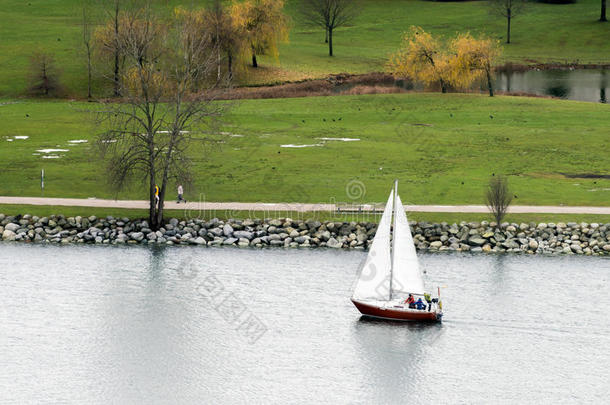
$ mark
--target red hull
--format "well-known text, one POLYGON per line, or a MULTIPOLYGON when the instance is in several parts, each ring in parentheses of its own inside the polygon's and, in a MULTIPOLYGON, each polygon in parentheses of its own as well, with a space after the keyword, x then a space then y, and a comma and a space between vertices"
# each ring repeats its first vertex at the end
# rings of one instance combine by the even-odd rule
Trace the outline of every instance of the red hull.
POLYGON ((363 315, 386 319, 402 321, 434 322, 440 321, 442 314, 438 314, 435 312, 429 312, 425 310, 411 310, 400 308, 395 309, 389 308, 383 308, 351 299, 354 304, 363 315))

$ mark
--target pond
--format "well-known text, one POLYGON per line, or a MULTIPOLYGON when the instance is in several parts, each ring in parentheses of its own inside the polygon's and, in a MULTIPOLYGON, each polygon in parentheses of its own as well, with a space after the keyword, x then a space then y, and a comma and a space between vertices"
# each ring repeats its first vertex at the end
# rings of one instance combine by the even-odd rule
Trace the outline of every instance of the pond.
POLYGON ((549 70, 530 70, 522 72, 501 72, 497 74, 495 86, 499 91, 534 94, 544 96, 549 96, 573 100, 607 103, 610 98, 610 69, 553 69, 549 70))
POLYGON ((61 246, 0 243, 0 402, 19 403, 310 403, 315 399, 330 403, 412 403, 583 402, 607 401, 610 333, 609 259, 593 257, 522 255, 426 254, 420 255, 429 289, 441 285, 445 311, 444 323, 429 325, 373 321, 361 317, 349 300, 357 269, 366 254, 358 251, 166 247, 61 246))

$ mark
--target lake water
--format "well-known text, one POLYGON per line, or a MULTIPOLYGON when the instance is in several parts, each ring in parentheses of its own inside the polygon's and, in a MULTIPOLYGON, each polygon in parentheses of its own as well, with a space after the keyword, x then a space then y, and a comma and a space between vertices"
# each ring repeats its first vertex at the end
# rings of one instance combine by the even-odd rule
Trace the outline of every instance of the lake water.
POLYGON ((565 69, 552 69, 550 70, 530 70, 523 72, 506 72, 497 74, 495 86, 499 90, 510 92, 523 92, 527 93, 573 100, 608 103, 610 99, 610 69, 575 69, 571 70, 565 69))
POLYGON ((436 325, 406 324, 362 319, 349 300, 357 269, 366 254, 354 251, 170 247, 166 248, 38 245, 2 243, 0 251, 0 403, 310 403, 315 400, 326 403, 543 403, 606 402, 608 393, 610 354, 610 259, 568 256, 556 257, 520 255, 421 254, 421 261, 429 287, 443 286, 444 322, 436 325))

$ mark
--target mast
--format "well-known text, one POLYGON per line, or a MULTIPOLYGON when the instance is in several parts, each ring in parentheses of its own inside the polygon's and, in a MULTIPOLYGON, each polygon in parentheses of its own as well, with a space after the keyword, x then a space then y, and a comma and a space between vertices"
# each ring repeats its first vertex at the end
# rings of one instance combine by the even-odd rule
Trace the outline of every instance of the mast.
POLYGON ((396 207, 397 190, 398 184, 397 178, 394 183, 393 209, 393 229, 392 236, 391 261, 390 271, 389 294, 389 300, 392 300, 392 286, 394 259, 393 261, 396 244, 396 236, 395 238, 397 222, 396 207))

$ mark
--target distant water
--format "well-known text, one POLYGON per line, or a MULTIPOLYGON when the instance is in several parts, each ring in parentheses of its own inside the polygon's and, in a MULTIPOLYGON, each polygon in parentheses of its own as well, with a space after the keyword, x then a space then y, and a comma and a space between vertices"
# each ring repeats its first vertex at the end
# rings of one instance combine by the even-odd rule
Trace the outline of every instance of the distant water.
POLYGON ((608 103, 610 99, 610 69, 553 69, 549 70, 530 70, 523 72, 506 72, 497 74, 495 86, 499 90, 510 92, 523 92, 527 93, 573 100, 608 103))
POLYGON ((421 260, 429 287, 441 285, 446 321, 435 326, 363 320, 349 301, 356 268, 365 257, 363 253, 352 251, 167 247, 51 246, 1 243, 0 250, 0 403, 311 403, 317 400, 326 403, 563 403, 607 401, 610 357, 610 296, 609 291, 610 259, 569 256, 422 254, 421 260))

